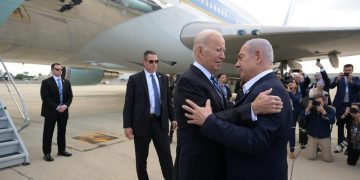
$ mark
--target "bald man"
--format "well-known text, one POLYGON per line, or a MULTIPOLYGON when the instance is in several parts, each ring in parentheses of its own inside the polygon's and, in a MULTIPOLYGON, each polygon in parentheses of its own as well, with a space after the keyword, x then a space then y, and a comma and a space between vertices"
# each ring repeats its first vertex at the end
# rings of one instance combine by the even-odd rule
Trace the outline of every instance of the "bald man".
POLYGON ((272 68, 273 56, 273 52, 271 44, 266 39, 254 39, 246 42, 239 52, 236 66, 241 76, 245 82, 243 86, 244 95, 237 103, 234 109, 213 114, 210 105, 210 101, 206 103, 206 107, 202 108, 188 100, 189 106, 183 106, 187 111, 186 117, 191 120, 187 122, 201 127, 198 133, 226 146, 226 163, 227 179, 234 180, 242 179, 261 180, 266 179, 287 180, 287 142, 289 138, 290 124, 292 121, 292 108, 289 97, 281 82, 273 72, 272 68), (237 107, 245 106, 254 101, 261 92, 272 88, 272 95, 280 97, 283 103, 283 109, 279 112, 266 115, 260 115, 252 114, 250 119, 244 119, 240 121, 231 122, 230 120, 239 119, 237 107))

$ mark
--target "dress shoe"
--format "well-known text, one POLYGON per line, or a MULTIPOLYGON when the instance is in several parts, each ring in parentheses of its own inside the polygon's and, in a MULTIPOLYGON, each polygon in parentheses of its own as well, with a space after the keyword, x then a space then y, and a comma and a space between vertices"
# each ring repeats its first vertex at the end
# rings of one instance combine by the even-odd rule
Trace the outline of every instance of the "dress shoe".
POLYGON ((54 160, 50 154, 44 154, 43 158, 44 160, 49 162, 54 160))
POLYGON ((72 156, 72 154, 66 151, 61 151, 63 152, 58 152, 59 157, 60 156, 64 156, 67 157, 72 156))

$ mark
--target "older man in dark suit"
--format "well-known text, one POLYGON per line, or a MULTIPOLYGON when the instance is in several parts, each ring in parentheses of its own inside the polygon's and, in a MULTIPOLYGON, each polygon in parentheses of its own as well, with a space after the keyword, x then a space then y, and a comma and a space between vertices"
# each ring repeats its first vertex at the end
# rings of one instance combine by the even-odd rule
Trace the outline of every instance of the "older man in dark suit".
POLYGON ((43 145, 42 149, 44 154, 44 160, 49 161, 53 161, 54 159, 51 155, 51 145, 54 128, 56 123, 58 128, 57 138, 58 150, 58 155, 67 157, 73 155, 65 150, 66 146, 66 141, 65 137, 67 121, 68 121, 69 113, 68 109, 72 102, 73 96, 71 86, 69 81, 65 79, 62 79, 62 67, 59 63, 55 63, 51 65, 51 68, 53 76, 49 78, 42 81, 41 89, 40 92, 42 100, 42 105, 41 114, 45 119, 43 134, 43 145))
MULTIPOLYGON (((198 126, 188 124, 183 109, 180 107, 185 104, 185 99, 190 99, 200 105, 204 105, 207 99, 210 99, 213 112, 223 111, 228 109, 226 99, 218 83, 214 77, 214 73, 220 69, 220 66, 225 57, 224 53, 225 49, 225 42, 221 34, 217 31, 208 29, 202 31, 195 37, 193 51, 195 57, 195 61, 186 72, 179 77, 175 91, 174 100, 176 118, 178 122, 178 129, 177 144, 174 179, 187 180, 213 180, 226 179, 225 158, 224 146, 220 143, 201 135, 200 135, 198 126)), ((277 98, 275 97, 266 96, 268 99, 258 104, 263 107, 257 109, 266 110, 270 107, 268 103, 277 98)), ((250 115, 250 111, 242 113, 250 115)), ((243 111, 239 107, 237 111, 243 111)))
MULTIPOLYGON (((336 109, 336 118, 337 120, 341 119, 341 115, 344 114, 346 108, 351 106, 352 101, 353 102, 358 102, 359 100, 360 79, 352 74, 354 68, 352 64, 346 64, 343 68, 343 72, 340 72, 337 77, 335 77, 330 86, 331 90, 332 89, 336 87, 337 89, 333 103, 333 105, 336 109)), ((344 123, 337 121, 338 129, 338 144, 336 147, 334 152, 337 153, 342 152, 344 147, 348 144, 347 143, 344 139, 344 123)))
POLYGON ((187 101, 192 108, 184 106, 188 113, 186 117, 190 119, 189 123, 202 126, 199 133, 226 146, 227 178, 232 180, 243 179, 259 180, 268 179, 287 180, 287 143, 289 136, 290 128, 290 124, 292 120, 292 110, 290 100, 288 94, 281 83, 273 72, 272 68, 273 56, 273 51, 270 43, 264 39, 254 39, 246 42, 240 51, 236 65, 242 78, 246 81, 243 87, 244 95, 235 106, 235 109, 228 110, 211 115, 210 101, 209 100, 205 108, 201 108, 189 100, 187 101), (279 96, 284 104, 282 112, 265 115, 256 115, 252 112, 250 116, 239 116, 238 106, 243 106, 247 107, 247 111, 253 111, 253 105, 248 103, 253 102, 259 94, 266 90, 271 91, 273 95, 279 96))
POLYGON ((169 81, 167 76, 156 72, 159 60, 155 52, 149 50, 144 53, 144 70, 129 77, 126 93, 123 114, 123 124, 125 136, 130 140, 134 138, 136 161, 136 167, 138 179, 143 180, 148 180, 149 178, 146 170, 147 166, 147 160, 150 141, 153 140, 154 145, 158 155, 163 176, 166 180, 172 179, 173 164, 170 149, 170 141, 168 136, 169 130, 169 120, 171 120, 173 129, 175 129, 177 123, 174 119, 173 107, 170 95, 169 81))

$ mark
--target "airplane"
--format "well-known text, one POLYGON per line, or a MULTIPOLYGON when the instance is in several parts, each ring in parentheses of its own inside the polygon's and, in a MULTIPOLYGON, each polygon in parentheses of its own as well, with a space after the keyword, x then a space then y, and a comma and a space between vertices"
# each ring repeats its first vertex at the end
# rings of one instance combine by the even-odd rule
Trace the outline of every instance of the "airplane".
POLYGON ((66 77, 74 84, 97 84, 105 77, 118 77, 118 71, 139 70, 143 69, 142 63, 142 52, 150 48, 159 54, 159 61, 158 70, 164 73, 175 74, 183 72, 194 60, 192 53, 193 40, 196 34, 202 30, 209 28, 217 30, 222 33, 226 42, 226 58, 221 68, 225 72, 230 76, 239 76, 234 66, 239 49, 246 40, 258 37, 268 39, 273 45, 276 66, 280 69, 301 67, 299 61, 318 58, 328 58, 333 67, 337 67, 339 63, 339 56, 360 55, 360 27, 302 27, 280 26, 263 26, 248 13, 244 10, 225 0, 85 0, 14 0, 1 2, 8 6, 0 6, 0 12, 9 12, 0 14, 0 57, 8 62, 47 64, 58 62, 66 66, 66 77))

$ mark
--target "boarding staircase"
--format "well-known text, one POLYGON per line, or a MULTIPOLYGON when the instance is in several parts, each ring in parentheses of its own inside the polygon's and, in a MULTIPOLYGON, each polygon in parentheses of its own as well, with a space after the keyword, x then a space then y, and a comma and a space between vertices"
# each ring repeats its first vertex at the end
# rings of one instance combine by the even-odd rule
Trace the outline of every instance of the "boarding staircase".
POLYGON ((26 164, 30 163, 29 162, 29 155, 26 148, 24 143, 20 137, 14 124, 10 116, 2 102, 0 100, 0 169, 3 168, 15 165, 26 164))
POLYGON ((8 72, 6 67, 0 57, 1 63, 5 69, 5 73, 0 72, 0 76, 4 82, 11 96, 18 108, 23 118, 23 124, 18 130, 13 122, 11 117, 4 104, 0 98, 0 169, 11 166, 17 165, 21 165, 21 164, 25 165, 29 164, 29 154, 26 147, 19 134, 19 132, 25 128, 29 125, 29 115, 22 96, 17 89, 14 81, 12 77, 8 72), (16 92, 18 96, 17 100, 13 94, 13 93, 16 92), (8 85, 9 82, 13 85, 12 88, 8 85))

